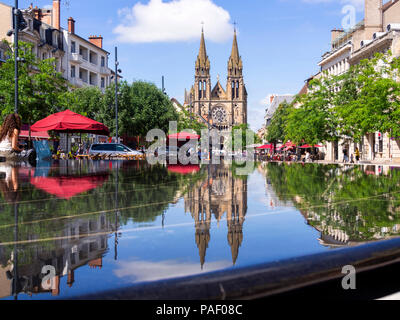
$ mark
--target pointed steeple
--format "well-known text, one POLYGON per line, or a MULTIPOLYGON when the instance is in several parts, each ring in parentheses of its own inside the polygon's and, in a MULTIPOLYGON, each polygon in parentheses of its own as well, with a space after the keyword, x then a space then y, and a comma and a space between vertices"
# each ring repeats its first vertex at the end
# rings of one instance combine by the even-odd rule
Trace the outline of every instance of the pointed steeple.
POLYGON ((237 40, 236 29, 235 27, 234 34, 233 43, 232 47, 231 58, 234 63, 238 63, 239 61, 239 53, 237 40))
POLYGON ((205 41, 204 33, 204 29, 202 27, 202 32, 201 36, 200 47, 199 52, 196 63, 196 71, 199 71, 201 68, 205 70, 205 71, 209 70, 210 66, 210 62, 208 57, 207 55, 205 41))
POLYGON ((231 55, 228 62, 228 74, 231 76, 240 76, 243 68, 242 60, 239 54, 238 44, 237 39, 236 26, 234 30, 234 35, 232 47, 231 55))

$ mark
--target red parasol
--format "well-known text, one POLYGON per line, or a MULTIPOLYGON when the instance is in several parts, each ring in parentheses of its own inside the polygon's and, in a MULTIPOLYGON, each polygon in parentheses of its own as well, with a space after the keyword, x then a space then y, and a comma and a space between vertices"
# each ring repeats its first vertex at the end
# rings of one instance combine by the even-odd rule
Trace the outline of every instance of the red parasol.
POLYGON ((186 132, 181 132, 179 133, 172 134, 168 136, 168 139, 187 140, 198 140, 200 139, 200 135, 195 134, 186 132))
POLYGON ((267 145, 262 145, 262 146, 255 148, 258 149, 273 149, 273 145, 271 144, 265 144, 267 145))
POLYGON ((31 130, 37 132, 48 131, 52 130, 67 133, 83 132, 108 136, 110 132, 108 127, 101 123, 81 115, 68 110, 53 114, 37 122, 31 126, 31 130))
POLYGON ((102 185, 107 179, 109 175, 96 175, 94 176, 74 177, 70 176, 48 177, 32 177, 30 183, 39 189, 63 199, 70 199, 78 194, 83 193, 96 188, 102 185))

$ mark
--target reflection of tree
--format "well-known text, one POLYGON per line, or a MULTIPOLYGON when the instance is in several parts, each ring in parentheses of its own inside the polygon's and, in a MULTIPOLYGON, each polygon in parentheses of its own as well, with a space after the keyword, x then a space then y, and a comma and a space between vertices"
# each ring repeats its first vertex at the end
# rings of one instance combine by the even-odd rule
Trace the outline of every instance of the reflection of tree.
POLYGON ((267 178, 272 184, 278 197, 282 200, 291 200, 306 218, 309 224, 321 231, 324 242, 335 241, 342 244, 352 242, 368 241, 398 234, 400 221, 400 187, 399 183, 400 170, 389 171, 387 175, 376 176, 365 173, 362 167, 353 167, 341 168, 335 165, 297 164, 281 164, 269 163, 267 167, 267 178))
MULTIPOLYGON (((40 292, 41 268, 47 264, 56 267, 57 277, 68 276, 68 283, 72 285, 74 277, 73 270, 83 265, 101 266, 101 258, 107 251, 107 236, 129 221, 140 222, 151 222, 166 211, 170 203, 174 202, 177 194, 199 179, 202 173, 186 176, 169 173, 164 166, 150 166, 141 162, 112 163, 106 162, 97 162, 97 168, 92 167, 93 163, 88 163, 79 168, 67 167, 63 164, 61 168, 54 168, 49 171, 50 177, 55 177, 59 174, 77 176, 91 174, 109 174, 109 179, 97 188, 68 199, 60 199, 34 187, 29 182, 34 173, 34 169, 19 176, 20 187, 16 198, 19 206, 18 241, 22 241, 18 246, 18 268, 21 279, 18 290, 30 293, 40 292), (119 214, 117 223, 115 219, 116 208, 119 214), (121 168, 112 170, 112 165, 121 168), (118 180, 118 188, 115 187, 118 180)), ((0 193, 0 263, 2 267, 0 272, 9 270, 14 248, 14 206, 10 205, 5 194, 0 193)), ((57 288, 52 290, 53 294, 57 294, 57 288)))

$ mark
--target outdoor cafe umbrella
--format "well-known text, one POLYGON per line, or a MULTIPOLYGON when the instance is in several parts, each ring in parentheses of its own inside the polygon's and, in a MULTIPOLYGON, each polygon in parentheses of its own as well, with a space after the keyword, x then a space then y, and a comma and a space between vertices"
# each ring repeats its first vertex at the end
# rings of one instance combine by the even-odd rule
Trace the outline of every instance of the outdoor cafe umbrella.
MULTIPOLYGON (((299 148, 304 148, 305 149, 309 148, 313 148, 313 146, 307 144, 302 146, 299 148)), ((315 148, 321 148, 321 146, 319 145, 314 145, 315 148)))
POLYGON ((273 149, 273 145, 271 144, 265 144, 267 145, 262 145, 262 146, 255 148, 258 149, 273 149))
POLYGON ((84 116, 73 112, 69 110, 65 110, 65 111, 53 114, 37 122, 31 126, 31 130, 37 132, 49 131, 52 130, 64 133, 88 133, 108 136, 110 132, 109 128, 103 124, 94 120, 88 118, 84 116))
POLYGON ((168 134, 168 139, 186 140, 196 140, 200 139, 200 135, 195 134, 186 132, 179 132, 181 133, 176 133, 169 135, 168 134))

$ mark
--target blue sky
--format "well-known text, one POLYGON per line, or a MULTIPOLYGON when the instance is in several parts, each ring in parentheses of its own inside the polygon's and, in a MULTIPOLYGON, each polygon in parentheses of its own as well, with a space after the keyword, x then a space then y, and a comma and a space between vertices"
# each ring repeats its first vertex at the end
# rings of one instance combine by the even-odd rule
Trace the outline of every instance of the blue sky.
MULTIPOLYGON (((184 88, 190 88, 194 80, 194 64, 198 53, 202 22, 204 23, 207 50, 211 63, 212 83, 215 84, 218 74, 223 85, 226 81, 227 63, 231 51, 233 32, 233 22, 237 22, 239 49, 244 65, 244 78, 248 93, 248 119, 252 129, 257 130, 262 126, 268 94, 277 94, 298 93, 307 78, 318 71, 317 65, 323 53, 329 50, 331 29, 340 27, 344 15, 341 11, 345 4, 354 4, 357 9, 357 22, 363 18, 362 5, 364 0, 168 0, 84 0, 62 0, 61 25, 67 28, 67 20, 71 15, 76 21, 76 33, 86 38, 90 35, 102 35, 104 39, 104 48, 110 52, 110 68, 114 63, 114 47, 118 45, 120 66, 127 81, 144 80, 152 82, 161 88, 161 77, 165 75, 165 85, 168 95, 183 102, 184 88)), ((32 3, 40 7, 52 4, 52 0, 37 0, 32 3)), ((19 0, 20 7, 28 7, 32 0, 19 0)), ((0 0, 8 4, 13 4, 14 0, 0 0)))

